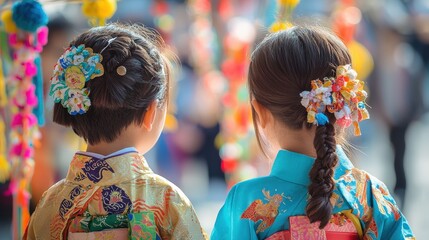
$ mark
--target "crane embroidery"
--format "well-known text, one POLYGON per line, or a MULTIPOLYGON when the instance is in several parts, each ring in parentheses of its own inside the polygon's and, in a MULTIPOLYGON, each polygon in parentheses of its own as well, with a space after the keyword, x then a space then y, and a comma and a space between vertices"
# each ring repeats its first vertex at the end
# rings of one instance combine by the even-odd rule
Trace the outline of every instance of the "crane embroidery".
POLYGON ((283 196, 280 194, 276 194, 271 197, 270 192, 263 189, 262 192, 264 194, 265 198, 269 203, 263 203, 262 199, 258 199, 252 202, 246 210, 241 214, 241 219, 249 219, 255 222, 261 221, 255 233, 263 232, 273 224, 275 219, 278 214, 278 209, 283 200, 283 196))

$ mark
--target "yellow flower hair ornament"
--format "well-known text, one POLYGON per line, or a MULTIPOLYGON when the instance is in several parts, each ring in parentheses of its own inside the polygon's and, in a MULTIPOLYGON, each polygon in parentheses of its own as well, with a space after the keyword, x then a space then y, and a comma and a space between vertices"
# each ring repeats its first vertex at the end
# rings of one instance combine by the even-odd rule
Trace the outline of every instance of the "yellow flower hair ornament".
POLYGON ((307 110, 307 122, 319 125, 324 125, 328 123, 329 119, 324 113, 326 110, 331 113, 333 113, 336 119, 336 124, 343 127, 347 127, 353 124, 354 128, 354 134, 357 136, 362 135, 358 123, 363 120, 369 119, 369 114, 366 108, 365 101, 367 97, 367 93, 364 89, 364 82, 357 79, 357 72, 351 68, 351 65, 343 65, 336 68, 336 77, 312 80, 311 84, 312 90, 310 91, 304 91, 299 94, 302 98, 301 103, 307 110))

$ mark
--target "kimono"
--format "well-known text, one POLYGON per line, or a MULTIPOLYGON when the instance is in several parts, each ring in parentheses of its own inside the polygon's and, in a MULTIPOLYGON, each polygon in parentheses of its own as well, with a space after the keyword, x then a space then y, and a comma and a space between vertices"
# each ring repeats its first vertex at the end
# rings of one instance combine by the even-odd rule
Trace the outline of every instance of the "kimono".
POLYGON ((179 188, 159 175, 154 174, 148 165, 144 157, 133 148, 128 148, 107 156, 98 155, 93 153, 79 152, 74 155, 66 178, 58 182, 44 193, 31 219, 23 239, 155 239, 203 239, 207 238, 201 227, 191 203, 179 188))
POLYGON ((305 155, 285 150, 280 150, 275 158, 270 175, 245 181, 237 184, 230 190, 225 203, 218 214, 211 238, 214 240, 241 239, 369 239, 414 239, 412 231, 406 219, 398 208, 394 200, 383 183, 363 170, 356 169, 339 146, 337 152, 339 162, 334 171, 335 188, 330 200, 333 205, 333 215, 327 226, 321 231, 318 227, 318 222, 311 224, 305 215, 305 211, 309 194, 307 189, 310 183, 309 173, 314 162, 313 158, 305 155), (338 234, 342 232, 356 236, 355 237, 340 238, 338 234))

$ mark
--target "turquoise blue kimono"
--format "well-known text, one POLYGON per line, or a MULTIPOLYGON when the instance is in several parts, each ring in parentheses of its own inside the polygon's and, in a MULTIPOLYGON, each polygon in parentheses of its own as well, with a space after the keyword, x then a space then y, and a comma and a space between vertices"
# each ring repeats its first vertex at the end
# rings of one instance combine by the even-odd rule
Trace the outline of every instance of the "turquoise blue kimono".
MULTIPOLYGON (((310 183, 309 172, 314 162, 313 158, 305 155, 285 150, 280 150, 274 162, 270 175, 253 179, 238 183, 230 190, 225 203, 219 213, 211 236, 211 240, 242 239, 264 239, 280 231, 289 230, 289 216, 305 215, 305 210, 307 203, 308 193, 307 188, 310 183)), ((414 239, 412 231, 406 219, 400 211, 386 187, 381 181, 367 173, 354 167, 341 148, 337 147, 337 153, 340 161, 335 170, 334 178, 336 182, 336 187, 332 196, 331 201, 334 205, 333 213, 339 213, 349 210, 356 221, 359 234, 361 239, 414 239)))

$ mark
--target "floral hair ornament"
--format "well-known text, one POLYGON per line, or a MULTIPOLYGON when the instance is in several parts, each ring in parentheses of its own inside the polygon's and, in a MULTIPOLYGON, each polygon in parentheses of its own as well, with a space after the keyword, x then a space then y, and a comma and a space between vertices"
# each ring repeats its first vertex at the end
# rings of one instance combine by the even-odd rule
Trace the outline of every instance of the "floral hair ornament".
POLYGON ((307 110, 307 122, 319 125, 324 125, 329 123, 329 119, 324 113, 326 110, 334 115, 337 120, 336 124, 343 127, 347 127, 353 124, 354 128, 354 134, 357 136, 362 135, 358 123, 363 120, 369 119, 369 114, 365 105, 365 101, 367 97, 367 93, 364 89, 364 82, 357 79, 357 72, 351 68, 351 65, 343 65, 336 68, 336 78, 324 78, 323 81, 318 79, 311 81, 312 91, 304 91, 299 94, 302 98, 301 103, 307 110))
POLYGON ((51 82, 50 95, 54 97, 55 103, 61 103, 68 111, 70 115, 83 114, 87 112, 91 104, 89 97, 89 89, 85 88, 85 85, 89 80, 104 74, 104 69, 101 63, 102 59, 102 54, 93 53, 92 48, 87 48, 82 44, 77 47, 73 46, 67 49, 65 53, 60 57, 55 67, 53 76, 51 82))

